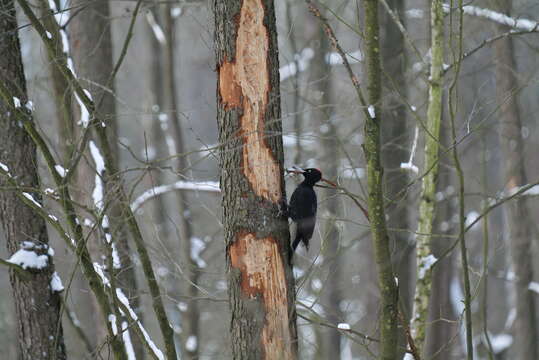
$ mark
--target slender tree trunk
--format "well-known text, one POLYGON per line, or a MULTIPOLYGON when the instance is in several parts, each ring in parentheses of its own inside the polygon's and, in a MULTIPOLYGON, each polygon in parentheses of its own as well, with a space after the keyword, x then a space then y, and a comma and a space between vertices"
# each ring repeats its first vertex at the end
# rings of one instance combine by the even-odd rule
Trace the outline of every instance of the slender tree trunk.
POLYGON ((365 139, 364 150, 367 163, 368 205, 373 245, 378 274, 378 281, 381 297, 381 310, 379 324, 380 332, 379 359, 388 360, 396 359, 398 344, 398 335, 397 331, 398 317, 398 291, 392 267, 389 239, 387 231, 384 197, 382 186, 384 169, 381 163, 381 146, 380 141, 382 121, 381 110, 381 72, 378 15, 378 0, 366 0, 364 4, 365 10, 365 47, 367 71, 369 116, 365 120, 365 139))
POLYGON ((287 261, 290 250, 288 224, 283 208, 286 200, 283 172, 283 157, 276 28, 273 0, 215 0, 214 4, 215 24, 215 40, 218 76, 217 90, 219 138, 221 146, 221 186, 223 193, 223 215, 229 283, 230 305, 232 314, 231 329, 232 351, 234 359, 295 359, 297 355, 297 337, 295 307, 295 290, 291 264, 287 261))
MULTIPOLYGON (((180 335, 182 352, 187 359, 198 359, 199 323, 199 313, 197 301, 198 292, 196 287, 200 270, 191 257, 192 239, 193 232, 189 217, 189 207, 187 203, 187 194, 181 191, 176 191, 177 208, 179 213, 179 235, 180 263, 186 277, 179 287, 182 296, 186 299, 188 308, 181 315, 181 325, 182 331, 180 335)), ((175 30, 176 32, 175 21, 171 14, 172 5, 165 6, 164 18, 166 39, 165 64, 164 74, 165 92, 167 96, 167 102, 170 106, 170 122, 171 130, 170 135, 174 143, 174 154, 168 154, 176 156, 173 168, 181 175, 187 171, 188 162, 185 155, 184 139, 180 121, 180 110, 178 106, 178 95, 176 83, 175 53, 176 41, 175 30)))
MULTIPOLYGON (((425 341, 424 355, 426 359, 443 360, 453 359, 460 340, 457 335, 460 330, 458 319, 459 314, 455 314, 451 301, 451 285, 453 281, 458 281, 458 274, 455 270, 455 263, 456 253, 452 253, 439 261, 432 271, 432 292, 429 307, 427 334, 425 341)), ((451 218, 458 210, 456 204, 453 203, 451 195, 445 191, 451 183, 451 172, 447 170, 441 170, 439 177, 438 192, 444 194, 444 199, 438 202, 439 205, 436 210, 436 218, 433 228, 437 234, 445 235, 448 237, 439 237, 431 239, 432 251, 435 257, 439 258, 447 248, 447 240, 459 232, 451 218)), ((450 142, 450 126, 442 126, 440 135, 446 147, 450 142)), ((450 169, 449 159, 441 158, 442 169, 450 169)))
MULTIPOLYGON (((508 221, 511 255, 515 277, 516 305, 516 316, 514 328, 514 335, 515 341, 512 347, 514 359, 528 360, 539 359, 538 344, 538 331, 536 321, 536 311, 533 293, 527 288, 533 278, 533 264, 531 247, 533 238, 532 229, 533 222, 529 215, 525 197, 519 197, 506 205, 505 210, 508 221)), ((503 158, 503 175, 508 193, 527 183, 521 129, 520 111, 517 99, 518 83, 515 74, 517 70, 514 55, 514 51, 511 37, 504 37, 495 43, 496 98, 500 109, 499 113, 500 129, 499 133, 503 158)), ((511 9, 512 1, 498 1, 498 10, 508 15, 511 9)), ((500 32, 507 32, 507 28, 499 25, 500 32)))
MULTIPOLYGON (((331 69, 325 58, 330 49, 327 37, 315 18, 311 18, 310 21, 315 21, 319 30, 314 42, 319 43, 318 47, 313 46, 315 55, 312 61, 309 85, 306 95, 311 106, 310 113, 311 127, 328 130, 319 134, 322 147, 320 162, 327 165, 324 169, 324 178, 334 179, 337 175, 339 161, 335 161, 339 158, 336 126, 331 120, 332 109, 331 104, 331 83, 330 79, 331 69)), ((325 320, 334 325, 343 322, 343 315, 339 308, 342 300, 342 264, 339 256, 340 234, 337 227, 335 218, 337 217, 338 203, 334 190, 327 190, 325 196, 327 200, 323 202, 322 213, 329 219, 323 224, 322 252, 324 256, 324 261, 328 269, 328 277, 323 289, 323 301, 327 310, 325 320)), ((334 329, 326 329, 321 333, 322 341, 321 347, 322 358, 328 359, 335 356, 340 357, 341 351, 341 331, 334 329)))
MULTIPOLYGON (((62 325, 60 315, 61 295, 51 287, 51 280, 55 270, 48 244, 48 237, 45 221, 19 199, 15 192, 0 191, 0 217, 7 244, 8 252, 12 254, 23 248, 40 255, 47 256, 47 265, 41 270, 28 270, 28 279, 21 278, 19 274, 11 271, 10 276, 18 322, 17 328, 19 341, 20 359, 30 360, 47 359, 66 359, 62 325)), ((37 160, 36 147, 24 129, 20 127, 20 122, 12 108, 4 99, 0 100, 0 161, 19 185, 39 189, 40 185, 37 172, 37 160)), ((0 0, 0 53, 0 79, 20 101, 23 106, 27 101, 26 84, 19 43, 15 10, 13 0, 0 0)), ((6 177, 0 175, 0 187, 9 186, 6 177)), ((41 198, 38 192, 32 192, 33 198, 41 204, 41 198)))
POLYGON ((412 332, 416 346, 421 354, 425 342, 429 300, 431 292, 432 276, 431 268, 433 260, 431 245, 431 236, 433 227, 435 211, 435 194, 438 175, 440 130, 442 109, 442 101, 443 41, 444 37, 443 30, 444 25, 442 4, 442 0, 433 0, 431 4, 431 40, 432 58, 430 72, 429 99, 426 125, 428 132, 425 136, 425 154, 424 169, 425 175, 422 181, 422 188, 420 198, 418 227, 416 239, 417 264, 418 272, 414 301, 414 316, 411 324, 412 332))
MULTIPOLYGON (((80 78, 89 81, 83 85, 90 93, 98 106, 96 110, 108 128, 107 135, 113 154, 114 166, 118 167, 118 158, 116 109, 113 84, 106 84, 113 70, 113 54, 109 2, 97 2, 89 4, 84 0, 77 0, 72 3, 75 8, 84 8, 81 12, 69 20, 69 36, 70 48, 77 74, 80 78)), ((139 304, 135 270, 134 265, 131 261, 127 232, 123 213, 116 201, 119 189, 116 185, 108 184, 105 201, 112 200, 112 205, 107 213, 110 224, 110 230, 113 235, 113 240, 120 259, 120 264, 118 268, 110 269, 112 275, 116 281, 116 286, 121 288, 129 298, 133 308, 138 310, 139 304)), ((77 168, 77 187, 86 183, 86 187, 79 189, 80 201, 93 208, 92 190, 95 185, 91 180, 95 178, 95 166, 82 160, 77 168)), ((103 253, 109 253, 100 245, 104 242, 96 237, 92 237, 95 243, 91 247, 93 259, 99 259, 103 253)), ((143 346, 137 336, 131 336, 135 352, 140 356, 144 355, 143 346)), ((72 126, 76 129, 75 131, 80 137, 82 128, 76 124, 80 119, 80 110, 78 106, 73 109, 75 122, 72 126)), ((101 340, 105 340, 107 333, 102 322, 98 322, 97 327, 101 340)))
MULTIPOLYGON (((412 262, 413 246, 410 240, 410 234, 406 231, 409 227, 409 221, 408 210, 410 205, 408 200, 406 188, 408 184, 407 170, 400 169, 400 164, 409 158, 407 115, 405 103, 406 91, 405 70, 406 56, 403 35, 386 9, 382 8, 381 13, 381 55, 385 73, 390 79, 383 82, 389 85, 384 99, 382 116, 384 120, 382 130, 382 141, 384 145, 382 153, 382 159, 384 166, 389 172, 385 182, 385 187, 387 194, 394 202, 388 210, 388 226, 396 230, 391 233, 394 246, 393 264, 399 283, 399 300, 402 308, 404 321, 408 323, 411 311, 413 294, 411 284, 412 278, 412 262)), ((396 16, 404 14, 404 2, 400 0, 388 0, 388 5, 396 16)), ((406 346, 405 334, 401 325, 399 332, 399 359, 403 357, 406 346)))

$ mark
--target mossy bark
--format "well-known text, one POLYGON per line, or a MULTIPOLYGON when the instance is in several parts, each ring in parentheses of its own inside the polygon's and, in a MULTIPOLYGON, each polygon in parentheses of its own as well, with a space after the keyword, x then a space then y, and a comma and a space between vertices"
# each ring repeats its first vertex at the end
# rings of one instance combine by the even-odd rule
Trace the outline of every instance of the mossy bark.
POLYGON ((381 73, 378 15, 378 0, 368 0, 364 2, 365 12, 365 47, 367 68, 369 116, 365 120, 365 137, 364 150, 367 163, 368 205, 372 239, 378 273, 378 283, 381 295, 379 327, 380 331, 379 359, 392 360, 396 358, 398 343, 398 334, 397 330, 398 318, 398 292, 392 267, 389 236, 387 230, 383 188, 383 168, 381 162, 381 73))
POLYGON ((435 211, 435 193, 438 180, 440 132, 442 109, 443 56, 443 20, 444 16, 441 0, 434 0, 431 4, 431 50, 432 56, 430 72, 429 97, 427 115, 424 169, 426 173, 423 178, 420 198, 418 226, 416 240, 416 247, 418 274, 414 299, 414 313, 411 324, 412 334, 417 348, 422 351, 425 341, 429 301, 431 292, 432 274, 429 261, 432 254, 431 243, 431 236, 433 227, 435 211))

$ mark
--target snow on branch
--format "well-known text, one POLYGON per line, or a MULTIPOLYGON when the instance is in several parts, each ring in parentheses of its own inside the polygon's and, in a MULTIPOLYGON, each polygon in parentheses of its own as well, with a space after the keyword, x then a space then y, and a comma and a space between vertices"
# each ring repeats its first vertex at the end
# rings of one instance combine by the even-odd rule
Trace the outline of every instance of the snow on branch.
MULTIPOLYGON (((513 28, 526 31, 539 31, 539 23, 536 21, 525 19, 513 18, 507 15, 488 9, 482 8, 475 6, 467 5, 463 7, 463 12, 467 15, 479 17, 484 18, 503 25, 506 25, 513 28)), ((446 13, 450 12, 452 10, 448 4, 444 4, 443 8, 446 13)))
MULTIPOLYGON (((313 49, 309 48, 304 48, 300 53, 294 55, 294 61, 280 67, 279 71, 280 75, 280 80, 281 82, 299 73, 306 71, 310 65, 310 61, 314 58, 315 53, 313 49)), ((325 62, 329 65, 342 65, 342 57, 336 52, 329 52, 325 54, 325 62)), ((350 64, 359 63, 363 58, 360 49, 347 54, 347 59, 350 64)))
POLYGON ((153 188, 147 190, 140 195, 132 202, 131 207, 132 211, 134 212, 145 202, 155 197, 168 192, 175 190, 192 190, 197 191, 216 192, 220 192, 219 183, 214 181, 190 182, 192 181, 178 181, 171 184, 157 186, 153 188))

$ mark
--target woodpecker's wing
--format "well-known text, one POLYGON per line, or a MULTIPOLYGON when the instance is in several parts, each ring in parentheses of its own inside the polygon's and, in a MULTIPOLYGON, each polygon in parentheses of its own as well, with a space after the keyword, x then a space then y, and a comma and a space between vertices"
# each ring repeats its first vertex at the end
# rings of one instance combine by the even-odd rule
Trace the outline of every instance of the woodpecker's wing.
POLYGON ((316 216, 317 202, 316 194, 312 188, 307 186, 299 185, 296 189, 292 195, 289 208, 290 212, 290 216, 294 221, 298 221, 300 219, 310 218, 316 216))

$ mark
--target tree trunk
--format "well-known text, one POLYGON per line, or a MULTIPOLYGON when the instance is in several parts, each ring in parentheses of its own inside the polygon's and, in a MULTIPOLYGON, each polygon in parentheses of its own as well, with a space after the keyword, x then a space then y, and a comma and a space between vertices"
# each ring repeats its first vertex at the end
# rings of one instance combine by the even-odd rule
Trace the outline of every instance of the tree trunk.
MULTIPOLYGON (((187 359, 198 359, 199 325, 199 314, 197 301, 198 293, 196 286, 200 270, 191 257, 192 239, 192 229, 189 217, 189 208, 186 201, 187 197, 185 193, 177 190, 175 194, 179 216, 179 236, 178 243, 180 251, 180 265, 184 271, 186 279, 178 286, 181 292, 181 296, 187 299, 187 309, 181 313, 181 325, 182 331, 180 335, 182 352, 187 359)), ((186 171, 188 162, 184 154, 185 150, 184 141, 180 120, 180 110, 178 106, 175 62, 176 32, 175 21, 171 14, 172 5, 168 4, 165 8, 164 16, 166 43, 164 75, 165 91, 167 103, 170 107, 169 123, 171 127, 170 136, 174 144, 174 153, 168 154, 175 157, 173 168, 178 174, 182 174, 186 171)))
POLYGON ((381 297, 379 326, 380 330, 379 359, 386 360, 396 359, 398 344, 398 335, 397 331, 398 317, 398 291, 394 277, 392 266, 389 239, 387 231, 384 197, 382 186, 384 169, 381 163, 381 145, 380 141, 382 121, 381 110, 381 72, 378 15, 378 0, 368 0, 364 2, 365 12, 365 52, 368 87, 368 115, 365 120, 365 143, 363 147, 367 165, 368 203, 372 240, 378 275, 378 283, 381 297))
MULTIPOLYGON (((24 279, 14 272, 10 273, 18 324, 20 359, 34 360, 43 359, 66 359, 60 313, 61 299, 60 293, 51 288, 51 279, 55 272, 52 258, 48 245, 48 237, 45 221, 19 199, 14 191, 0 191, 0 215, 9 253, 13 254, 23 247, 38 254, 47 256, 48 265, 40 270, 28 270, 29 278, 24 279)), ((0 98, 0 162, 9 169, 10 173, 19 185, 36 189, 40 187, 37 171, 37 161, 36 146, 22 127, 16 113, 4 98, 0 98)), ((0 79, 20 101, 23 106, 27 100, 26 86, 18 36, 15 10, 13 0, 0 0, 0 7, 0 49, 0 79)), ((0 187, 9 186, 6 177, 0 176, 0 187)), ((35 192, 31 194, 35 200, 41 203, 41 197, 35 192)))
MULTIPOLYGON (((327 165, 323 170, 324 177, 328 179, 335 179, 337 175, 340 154, 338 150, 337 129, 330 117, 334 110, 331 106, 331 69, 325 58, 330 49, 326 35, 315 17, 309 21, 316 21, 318 32, 313 42, 314 56, 312 60, 311 71, 308 83, 310 85, 305 95, 310 105, 310 120, 312 128, 328 130, 320 133, 322 156, 318 160, 323 164, 327 165), (318 48, 314 45, 318 43, 318 48)), ((340 243, 340 235, 336 222, 338 207, 338 201, 334 190, 326 190, 321 213, 329 219, 321 224, 323 237, 321 246, 328 277, 324 284, 323 291, 323 300, 326 311, 325 320, 334 325, 344 321, 340 306, 343 297, 341 290, 343 283, 341 258, 339 253, 340 243)), ((327 359, 334 357, 340 358, 341 350, 341 331, 327 327, 321 333, 322 341, 321 348, 322 358, 327 359)))
MULTIPOLYGON (((516 305, 516 316, 514 328, 514 335, 515 341, 512 347, 513 358, 523 360, 539 359, 538 344, 538 332, 536 322, 536 312, 533 293, 527 288, 533 278, 532 246, 532 220, 529 215, 525 197, 519 197, 505 206, 506 215, 508 220, 511 255, 515 277, 516 305)), ((517 71, 512 40, 509 35, 495 42, 496 99, 499 106, 500 138, 503 160, 503 176, 508 194, 527 183, 521 129, 520 109, 517 101, 518 83, 515 73, 517 71)), ((512 1, 498 1, 498 10, 509 15, 512 1)), ((509 30, 503 26, 498 26, 501 33, 509 30)))
POLYGON ((438 178, 439 146, 442 106, 443 60, 443 52, 444 26, 442 0, 434 0, 431 4, 431 40, 432 58, 430 70, 429 100, 427 114, 427 122, 426 127, 428 132, 425 136, 425 157, 423 171, 425 175, 422 180, 422 186, 420 198, 419 213, 416 241, 417 267, 417 278, 414 301, 413 319, 411 323, 412 334, 419 352, 422 352, 426 336, 426 329, 428 314, 428 306, 431 293, 432 275, 431 267, 433 258, 431 247, 431 237, 435 215, 435 194, 438 178))
MULTIPOLYGON (((98 2, 90 4, 83 0, 77 0, 72 3, 75 8, 82 7, 83 11, 70 19, 69 26, 69 36, 70 48, 77 74, 80 78, 89 81, 82 86, 88 89, 97 106, 96 110, 108 127, 107 133, 111 146, 116 169, 118 165, 118 157, 116 113, 116 107, 114 95, 114 84, 106 84, 113 70, 113 54, 109 4, 105 2, 98 2)), ((120 267, 109 270, 116 281, 116 286, 122 289, 129 298, 133 308, 138 310, 139 306, 135 269, 131 261, 124 215, 115 200, 120 189, 109 183, 105 191, 105 202, 112 201, 112 205, 107 212, 110 224, 110 231, 113 235, 113 243, 117 250, 120 260, 120 267)), ((89 164, 84 158, 77 166, 77 184, 79 201, 93 208, 92 189, 94 188, 95 168, 94 164, 89 164)), ((94 259, 99 260, 102 254, 106 254, 110 251, 103 249, 103 241, 96 237, 92 237, 93 244, 90 248, 94 259)), ((144 353, 143 346, 137 336, 131 336, 135 352, 141 357, 144 353)), ((80 119, 80 110, 78 106, 73 111, 75 133, 80 136, 83 129, 76 124, 80 119)), ((107 332, 102 321, 98 321, 97 326, 99 336, 101 341, 105 340, 107 332)), ((124 317, 121 321, 127 321, 124 317)), ((96 310, 99 305, 95 304, 96 310)))
MULTIPOLYGON (((384 120, 382 130, 382 142, 384 146, 382 150, 382 160, 384 167, 389 170, 385 183, 386 195, 394 201, 393 205, 388 208, 388 226, 396 231, 391 232, 394 251, 392 262, 399 282, 399 299, 402 306, 404 321, 408 323, 412 307, 412 261, 413 247, 409 234, 406 230, 410 227, 408 211, 410 205, 407 195, 408 176, 406 170, 400 168, 400 164, 409 158, 407 115, 405 103, 406 90, 405 71, 406 56, 403 35, 386 9, 382 9, 380 18, 381 24, 381 47, 380 51, 385 71, 389 79, 383 82, 389 85, 383 100, 383 108, 382 115, 384 120)), ((396 16, 404 14, 404 2, 399 0, 388 0, 388 5, 396 16)), ((406 338, 402 327, 400 327, 399 336, 399 359, 403 357, 406 346, 406 338)))
POLYGON ((217 93, 219 137, 221 147, 221 187, 223 194, 223 216, 229 288, 230 305, 232 314, 231 329, 233 359, 295 359, 297 355, 297 337, 295 307, 295 290, 291 264, 287 261, 290 250, 288 223, 283 211, 286 200, 283 172, 283 155, 281 113, 280 109, 277 37, 273 0, 215 0, 214 4, 216 57, 218 73, 217 93))

